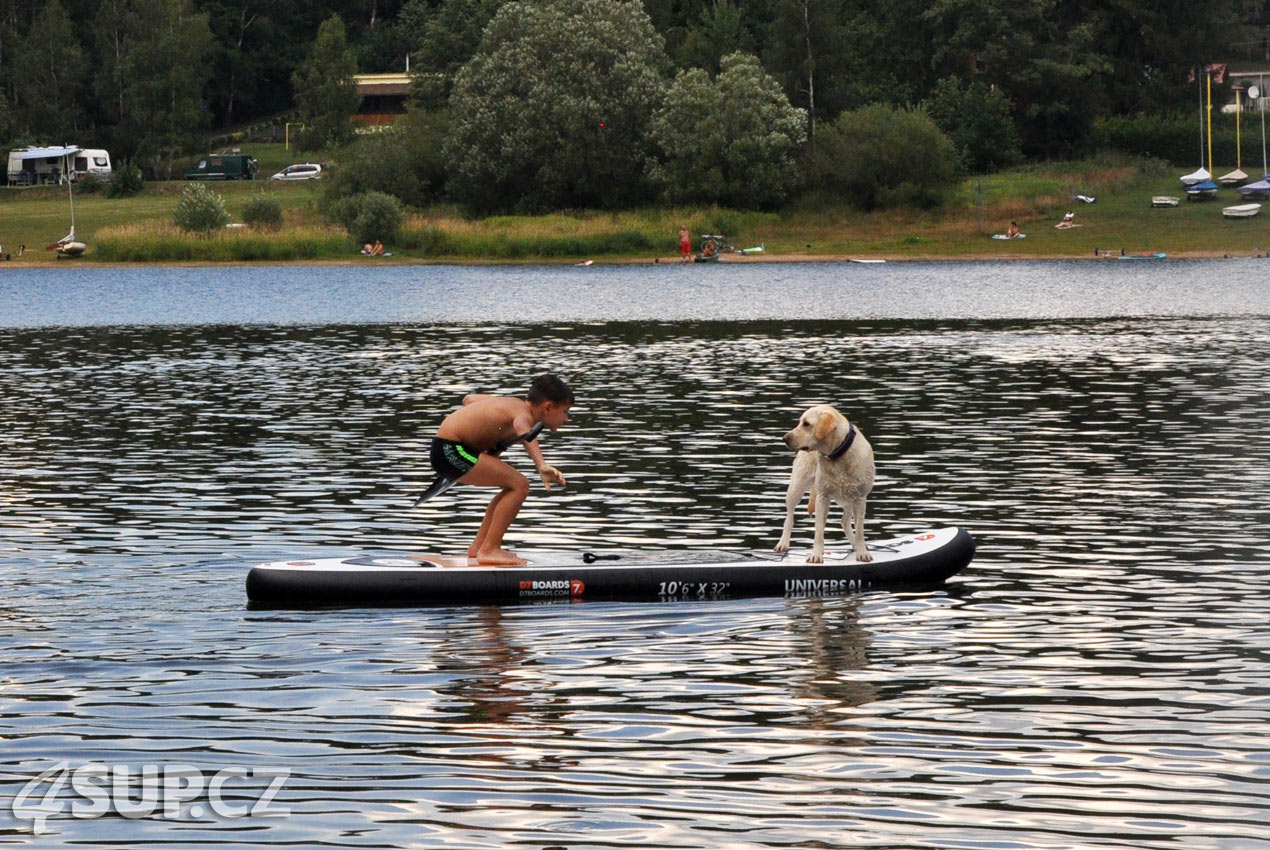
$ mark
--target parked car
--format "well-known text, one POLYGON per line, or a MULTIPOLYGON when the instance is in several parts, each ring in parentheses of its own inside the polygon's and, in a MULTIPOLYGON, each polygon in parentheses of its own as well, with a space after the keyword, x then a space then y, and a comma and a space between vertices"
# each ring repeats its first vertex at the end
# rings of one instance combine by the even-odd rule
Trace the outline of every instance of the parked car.
POLYGON ((305 163, 292 165, 273 175, 270 180, 301 180, 320 179, 322 175, 322 165, 313 163, 305 163))

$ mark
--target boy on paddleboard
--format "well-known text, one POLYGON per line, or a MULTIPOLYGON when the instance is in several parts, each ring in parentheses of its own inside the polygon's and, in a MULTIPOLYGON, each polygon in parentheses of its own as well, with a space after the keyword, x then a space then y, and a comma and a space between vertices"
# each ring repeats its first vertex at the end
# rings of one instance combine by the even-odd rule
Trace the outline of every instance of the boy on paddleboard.
POLYGON ((489 504, 475 541, 468 548, 468 557, 483 565, 513 566, 527 563, 502 547, 503 536, 516 516, 529 490, 528 479, 499 458, 497 453, 517 441, 525 441, 526 449, 549 493, 553 482, 565 487, 565 476, 544 461, 534 429, 544 426, 554 431, 567 422, 574 397, 569 387, 556 375, 542 375, 533 380, 526 399, 474 393, 463 398, 463 407, 444 418, 432 442, 430 458, 433 468, 445 478, 469 485, 500 488, 489 504))

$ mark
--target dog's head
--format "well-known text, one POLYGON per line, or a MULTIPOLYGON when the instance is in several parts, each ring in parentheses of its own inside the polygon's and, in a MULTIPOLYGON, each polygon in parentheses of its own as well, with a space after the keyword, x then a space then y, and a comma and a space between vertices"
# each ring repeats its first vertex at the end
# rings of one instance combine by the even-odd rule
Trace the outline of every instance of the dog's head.
POLYGON ((848 419, 830 405, 822 404, 813 406, 803 413, 797 425, 782 437, 786 445, 799 451, 818 451, 825 454, 832 452, 844 439, 849 427, 848 419))

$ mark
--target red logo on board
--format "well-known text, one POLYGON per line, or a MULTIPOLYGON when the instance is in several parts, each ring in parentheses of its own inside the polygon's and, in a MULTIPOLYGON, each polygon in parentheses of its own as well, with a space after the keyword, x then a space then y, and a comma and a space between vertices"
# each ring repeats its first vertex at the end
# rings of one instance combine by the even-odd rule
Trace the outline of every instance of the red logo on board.
POLYGON ((570 595, 575 597, 584 595, 585 590, 585 586, 583 582, 575 579, 570 581, 570 595))

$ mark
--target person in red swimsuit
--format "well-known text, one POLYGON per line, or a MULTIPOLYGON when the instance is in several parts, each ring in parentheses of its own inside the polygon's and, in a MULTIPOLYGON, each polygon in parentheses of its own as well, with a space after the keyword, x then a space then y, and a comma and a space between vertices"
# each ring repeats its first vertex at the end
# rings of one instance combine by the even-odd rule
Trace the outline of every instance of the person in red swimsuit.
POLYGON ((681 262, 685 262, 689 261, 691 252, 691 240, 689 231, 686 225, 681 225, 679 232, 679 237, 681 256, 681 262))

